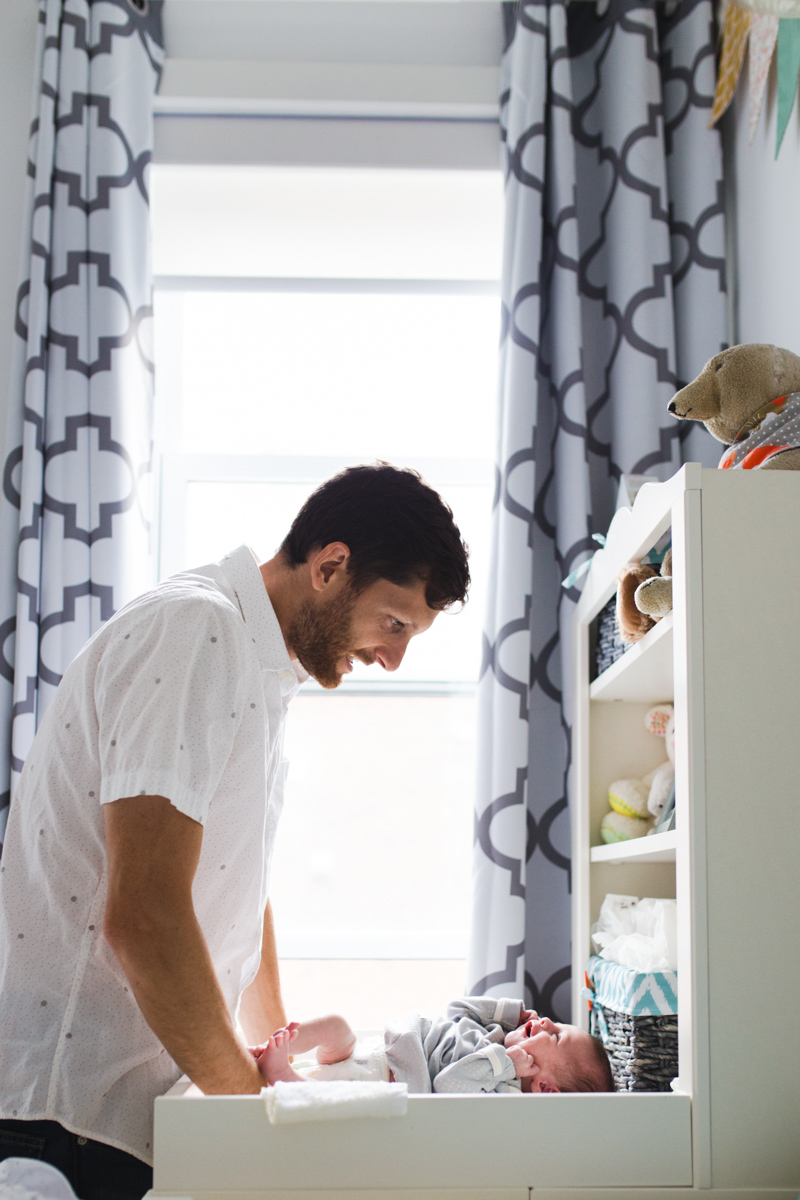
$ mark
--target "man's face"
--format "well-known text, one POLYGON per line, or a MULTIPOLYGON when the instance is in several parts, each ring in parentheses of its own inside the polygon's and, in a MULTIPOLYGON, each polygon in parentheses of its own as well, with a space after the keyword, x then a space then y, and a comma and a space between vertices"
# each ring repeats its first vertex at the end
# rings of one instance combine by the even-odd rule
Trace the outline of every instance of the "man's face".
POLYGON ((548 1017, 540 1018, 534 1012, 528 1021, 506 1035, 504 1042, 505 1048, 519 1047, 529 1056, 530 1062, 522 1079, 523 1091, 539 1092, 546 1091, 558 1091, 563 1081, 578 1064, 583 1056, 589 1053, 589 1035, 574 1025, 552 1022, 548 1017))
POLYGON ((401 663, 411 637, 428 629, 437 615, 437 610, 431 609, 425 600, 425 581, 418 580, 409 585, 401 586, 379 579, 356 596, 349 584, 331 595, 308 601, 300 606, 288 631, 288 641, 302 666, 325 688, 337 688, 345 674, 352 671, 355 658, 367 665, 377 663, 388 671, 395 671, 401 663))

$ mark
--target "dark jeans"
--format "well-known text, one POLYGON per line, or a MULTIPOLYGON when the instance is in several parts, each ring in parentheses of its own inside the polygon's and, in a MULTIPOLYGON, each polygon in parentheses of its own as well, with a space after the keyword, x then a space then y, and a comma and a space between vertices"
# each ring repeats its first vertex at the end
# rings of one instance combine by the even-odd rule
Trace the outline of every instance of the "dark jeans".
POLYGON ((0 1119, 0 1160, 12 1157, 38 1159, 53 1165, 64 1174, 80 1200, 139 1200, 152 1186, 152 1168, 138 1158, 108 1145, 73 1134, 55 1121, 0 1119))

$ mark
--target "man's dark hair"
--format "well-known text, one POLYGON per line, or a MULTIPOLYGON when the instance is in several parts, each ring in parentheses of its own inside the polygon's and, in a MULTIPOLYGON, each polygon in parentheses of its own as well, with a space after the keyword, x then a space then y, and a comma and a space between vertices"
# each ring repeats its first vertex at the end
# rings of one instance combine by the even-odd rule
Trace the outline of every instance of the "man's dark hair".
POLYGON ((409 468, 399 469, 385 462, 349 467, 325 482, 306 500, 280 548, 293 568, 307 561, 311 553, 334 541, 341 541, 351 549, 348 570, 354 589, 359 592, 381 578, 403 587, 418 579, 426 583, 425 597, 430 608, 441 609, 465 600, 469 585, 468 550, 453 519, 452 511, 433 488, 424 482, 418 472, 409 468))
POLYGON ((616 1092, 611 1065, 601 1038, 587 1034, 589 1054, 585 1056, 587 1061, 582 1059, 580 1064, 570 1068, 565 1075, 563 1084, 559 1083, 561 1092, 616 1092))

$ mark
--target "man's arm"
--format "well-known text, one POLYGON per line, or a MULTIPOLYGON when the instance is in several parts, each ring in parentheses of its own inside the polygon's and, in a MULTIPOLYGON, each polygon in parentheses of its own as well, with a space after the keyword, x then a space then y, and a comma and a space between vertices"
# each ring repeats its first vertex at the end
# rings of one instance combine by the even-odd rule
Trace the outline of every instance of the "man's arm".
POLYGON ((206 1094, 236 1094, 260 1092, 263 1081, 255 1061, 238 1040, 193 906, 191 891, 202 843, 203 827, 173 807, 165 797, 145 796, 122 799, 104 805, 108 875, 108 894, 103 932, 124 970, 145 1020, 181 1069, 206 1094))
POLYGON ((248 1041, 252 1045, 266 1043, 272 1033, 287 1024, 285 1011, 282 999, 271 903, 268 901, 265 911, 260 966, 255 979, 242 994, 239 1018, 248 1041))

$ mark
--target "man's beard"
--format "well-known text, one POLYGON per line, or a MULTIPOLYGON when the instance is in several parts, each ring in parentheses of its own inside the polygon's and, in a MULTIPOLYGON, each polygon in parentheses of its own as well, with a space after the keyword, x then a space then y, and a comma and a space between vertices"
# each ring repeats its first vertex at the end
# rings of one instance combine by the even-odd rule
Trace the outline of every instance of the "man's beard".
POLYGON ((354 652, 352 614, 358 597, 351 586, 328 602, 316 603, 307 601, 300 605, 287 632, 289 644, 303 667, 325 689, 334 689, 341 683, 342 673, 339 663, 345 655, 352 655, 369 664, 374 660, 365 654, 354 652))

